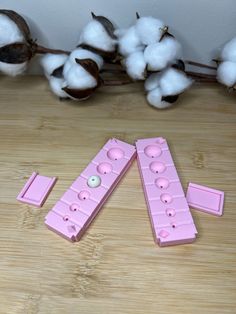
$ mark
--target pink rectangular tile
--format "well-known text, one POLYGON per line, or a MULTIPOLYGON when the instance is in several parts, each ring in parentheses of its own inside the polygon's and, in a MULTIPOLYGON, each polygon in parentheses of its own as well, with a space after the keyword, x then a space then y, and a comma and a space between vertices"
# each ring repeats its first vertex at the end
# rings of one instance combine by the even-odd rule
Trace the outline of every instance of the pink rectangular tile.
POLYGON ((25 203, 34 205, 37 207, 42 207, 42 206, 49 194, 56 182, 57 178, 55 177, 48 177, 37 174, 39 173, 34 172, 28 180, 23 188, 17 197, 17 200, 25 203))
POLYGON ((99 152, 81 174, 64 194, 61 199, 52 209, 46 217, 45 222, 48 227, 70 241, 77 241, 86 230, 116 186, 124 174, 131 164, 136 155, 136 151, 134 146, 115 139, 113 139, 108 141, 102 149, 103 153, 99 152), (118 169, 117 173, 113 172, 115 168, 118 169), (123 159, 123 163, 119 162, 123 159))
POLYGON ((193 241, 196 237, 197 231, 192 218, 178 175, 173 162, 170 165, 170 161, 173 161, 166 140, 162 138, 152 138, 150 139, 138 140, 136 143, 139 169, 143 185, 144 192, 155 239, 156 242, 161 246, 189 243, 193 241))
POLYGON ((218 216, 221 216, 223 213, 224 197, 224 193, 225 192, 214 189, 200 185, 192 183, 189 183, 186 196, 189 206, 204 212, 218 216))

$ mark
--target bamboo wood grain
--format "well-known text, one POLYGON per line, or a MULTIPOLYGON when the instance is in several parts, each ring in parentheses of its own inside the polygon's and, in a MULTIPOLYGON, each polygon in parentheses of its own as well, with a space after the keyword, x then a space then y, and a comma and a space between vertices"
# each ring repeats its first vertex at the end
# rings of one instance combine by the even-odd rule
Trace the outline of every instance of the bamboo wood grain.
POLYGON ((175 106, 169 110, 157 111, 146 104, 142 83, 127 86, 102 88, 89 101, 78 103, 57 100, 50 92, 46 80, 40 77, 19 77, 14 79, 0 77, 1 90, 0 95, 0 303, 0 314, 22 314, 93 313, 100 314, 113 313, 126 314, 197 313, 208 314, 236 313, 236 198, 235 194, 236 174, 236 99, 234 94, 228 94, 224 88, 216 85, 195 86, 183 95, 175 106), (136 162, 132 166, 85 235, 79 243, 71 244, 45 228, 44 216, 71 183, 110 137, 117 137, 132 144, 138 138, 162 136, 167 138, 181 179, 185 190, 189 181, 224 190, 226 194, 224 215, 220 218, 191 210, 200 235, 194 244, 160 248, 154 244, 136 162), (41 210, 16 201, 16 196, 33 171, 50 176, 58 176, 59 180, 41 210))

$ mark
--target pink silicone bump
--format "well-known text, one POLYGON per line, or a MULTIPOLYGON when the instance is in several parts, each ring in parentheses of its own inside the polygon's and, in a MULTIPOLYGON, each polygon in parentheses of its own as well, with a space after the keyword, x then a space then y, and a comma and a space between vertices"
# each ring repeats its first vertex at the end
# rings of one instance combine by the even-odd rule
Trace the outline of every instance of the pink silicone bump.
POLYGON ((124 157, 125 153, 124 152, 121 148, 112 148, 108 150, 107 155, 110 160, 118 160, 124 157))
POLYGON ((145 196, 155 240, 160 246, 164 246, 188 243, 194 242, 197 232, 180 182, 166 140, 163 138, 152 138, 150 139, 143 139, 136 142, 139 169, 141 176, 145 196), (149 158, 155 159, 152 162, 149 158))
POLYGON ((186 196, 189 206, 190 206, 203 212, 205 212, 213 215, 220 216, 223 214, 224 198, 224 192, 204 186, 192 183, 189 183, 189 184, 186 196))
POLYGON ((106 162, 104 162, 100 163, 97 167, 97 171, 101 174, 107 174, 111 172, 112 170, 112 166, 111 164, 106 162))
POLYGON ((48 214, 45 219, 45 223, 47 227, 65 238, 73 242, 79 240, 84 233, 120 180, 131 164, 136 155, 136 151, 134 146, 118 140, 116 139, 111 139, 106 144, 64 194, 48 214), (100 184, 96 186, 88 186, 88 179, 99 176, 101 180, 100 184))
POLYGON ((159 162, 155 161, 155 162, 150 163, 150 170, 154 173, 162 173, 166 170, 166 166, 165 165, 163 162, 159 162))
POLYGON ((162 152, 160 147, 155 145, 151 145, 147 146, 144 150, 144 152, 146 155, 147 156, 151 158, 154 158, 160 156, 162 152))
POLYGON ((83 190, 78 194, 78 197, 81 201, 89 199, 90 195, 89 191, 83 190))
POLYGON ((36 172, 33 172, 33 173, 26 183, 25 185, 17 197, 18 201, 33 205, 37 207, 42 207, 42 206, 50 193, 56 182, 57 178, 55 177, 48 177, 40 175, 36 172))

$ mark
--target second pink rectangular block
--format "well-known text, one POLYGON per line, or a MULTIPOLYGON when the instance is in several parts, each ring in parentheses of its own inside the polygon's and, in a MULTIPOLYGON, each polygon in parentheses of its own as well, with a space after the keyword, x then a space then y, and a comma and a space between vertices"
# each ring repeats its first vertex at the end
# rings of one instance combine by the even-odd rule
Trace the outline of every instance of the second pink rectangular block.
POLYGON ((194 242, 197 232, 183 190, 167 143, 164 138, 158 138, 142 139, 137 141, 136 144, 138 159, 138 164, 149 214, 155 240, 160 246, 164 246, 188 243, 194 242))

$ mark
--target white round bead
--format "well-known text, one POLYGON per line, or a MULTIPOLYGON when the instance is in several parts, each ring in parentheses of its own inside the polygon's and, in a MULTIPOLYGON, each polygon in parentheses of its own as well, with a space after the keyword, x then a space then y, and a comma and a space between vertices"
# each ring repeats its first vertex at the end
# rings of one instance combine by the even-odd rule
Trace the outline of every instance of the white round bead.
POLYGON ((87 182, 88 186, 92 188, 96 188, 96 187, 100 186, 101 182, 101 178, 99 176, 95 175, 89 177, 87 182))

